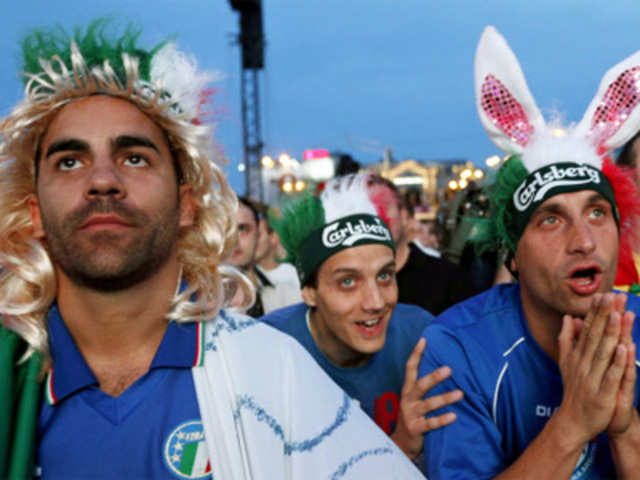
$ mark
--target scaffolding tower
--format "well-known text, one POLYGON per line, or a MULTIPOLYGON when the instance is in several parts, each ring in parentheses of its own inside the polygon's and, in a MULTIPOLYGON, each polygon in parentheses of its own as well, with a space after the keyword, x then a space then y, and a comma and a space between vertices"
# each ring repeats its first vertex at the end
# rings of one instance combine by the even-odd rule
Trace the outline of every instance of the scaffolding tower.
POLYGON ((239 23, 240 29, 237 40, 241 47, 241 93, 244 159, 246 188, 246 195, 256 200, 262 201, 264 195, 262 186, 261 169, 261 163, 263 144, 261 133, 259 83, 259 72, 264 69, 264 40, 262 16, 262 0, 229 0, 232 9, 240 13, 239 23))

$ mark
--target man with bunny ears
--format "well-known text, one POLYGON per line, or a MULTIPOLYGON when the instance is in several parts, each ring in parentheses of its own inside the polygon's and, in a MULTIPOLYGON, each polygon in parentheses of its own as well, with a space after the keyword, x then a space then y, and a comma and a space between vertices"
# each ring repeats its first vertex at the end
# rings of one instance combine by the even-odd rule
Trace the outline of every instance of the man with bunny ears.
POLYGON ((419 375, 445 364, 451 366, 453 375, 431 390, 430 394, 461 388, 465 398, 444 410, 457 414, 457 421, 446 428, 427 433, 424 445, 429 479, 583 479, 636 478, 640 469, 640 420, 638 412, 637 352, 640 330, 633 322, 640 306, 639 298, 611 292, 615 279, 619 247, 634 226, 638 207, 632 184, 605 154, 627 141, 640 126, 640 52, 615 66, 606 75, 582 122, 570 130, 546 125, 529 91, 518 62, 503 37, 490 26, 483 33, 476 55, 476 101, 482 123, 496 145, 512 155, 499 171, 490 191, 492 203, 491 229, 483 240, 508 250, 506 265, 518 279, 517 283, 497 286, 444 312, 424 333, 429 346, 420 363, 419 375))

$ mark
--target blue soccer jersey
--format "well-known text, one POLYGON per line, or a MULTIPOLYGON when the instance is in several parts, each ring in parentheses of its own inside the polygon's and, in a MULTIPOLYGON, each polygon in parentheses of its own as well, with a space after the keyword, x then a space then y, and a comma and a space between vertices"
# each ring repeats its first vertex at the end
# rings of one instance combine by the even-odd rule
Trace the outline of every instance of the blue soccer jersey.
MULTIPOLYGON (((521 306, 519 284, 497 286, 444 312, 424 332, 428 346, 423 356, 419 369, 421 375, 443 365, 452 367, 452 376, 434 388, 429 394, 440 393, 460 387, 465 395, 463 400, 445 409, 457 413, 457 420, 445 428, 435 430, 425 435, 425 456, 429 480, 450 479, 468 479, 478 480, 492 478, 510 466, 541 431, 549 418, 561 403, 563 390, 561 375, 557 364, 545 353, 529 331, 521 306)), ((615 471, 607 438, 604 432, 587 444, 575 468, 572 480, 615 478, 615 471)), ((626 307, 635 312, 640 313, 640 298, 630 295, 626 307)), ((640 342, 640 328, 636 323, 633 333, 634 341, 640 342)), ((640 386, 636 383, 636 406, 640 386)))
POLYGON ((388 434, 393 432, 399 411, 399 401, 404 378, 406 361, 417 343, 423 330, 433 319, 432 315, 421 308, 409 305, 398 304, 394 310, 389 322, 384 347, 376 353, 362 366, 345 368, 332 364, 317 346, 308 328, 307 319, 308 307, 303 303, 277 310, 265 316, 261 320, 296 338, 330 377, 352 398, 358 401, 362 409, 388 434))
POLYGON ((48 319, 53 366, 45 383, 46 392, 38 424, 37 476, 47 479, 114 479, 202 479, 211 478, 216 465, 210 465, 191 371, 192 367, 200 364, 202 357, 202 325, 198 323, 180 324, 170 322, 148 372, 115 399, 100 390, 96 379, 77 348, 55 306, 50 310, 48 319))

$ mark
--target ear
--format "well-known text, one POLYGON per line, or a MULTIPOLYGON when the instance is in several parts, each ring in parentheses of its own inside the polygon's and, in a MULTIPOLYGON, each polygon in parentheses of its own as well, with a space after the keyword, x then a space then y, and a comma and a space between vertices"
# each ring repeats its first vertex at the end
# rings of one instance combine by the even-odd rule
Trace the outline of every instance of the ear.
POLYGON ((613 67, 606 73, 602 79, 597 93, 587 109, 583 118, 576 128, 574 133, 588 137, 592 137, 594 145, 604 151, 608 151, 618 148, 631 139, 640 128, 640 74, 640 50, 613 67))
POLYGON ((44 230, 42 224, 41 214, 38 200, 34 194, 29 198, 28 202, 32 224, 32 233, 35 238, 39 239, 43 239, 45 236, 44 230))
POLYGON ((515 256, 510 260, 510 264, 509 268, 510 272, 517 272, 518 270, 517 265, 515 260, 515 256))
POLYGON ((405 207, 401 207, 399 210, 400 215, 402 223, 405 227, 409 227, 411 218, 410 219, 409 210, 405 207))
POLYGON ((195 220, 195 213, 196 207, 193 195, 193 191, 191 185, 184 184, 180 186, 179 192, 180 202, 180 212, 179 227, 185 227, 192 226, 195 220))
POLYGON ((486 27, 482 35, 476 52, 475 63, 475 82, 476 104, 480 119, 490 138, 500 149, 513 153, 521 153, 536 131, 541 131, 546 124, 529 90, 517 59, 505 40, 494 27, 486 27))
POLYGON ((317 306, 316 299, 317 292, 316 288, 309 286, 304 286, 301 292, 302 297, 306 305, 311 308, 315 308, 317 306))

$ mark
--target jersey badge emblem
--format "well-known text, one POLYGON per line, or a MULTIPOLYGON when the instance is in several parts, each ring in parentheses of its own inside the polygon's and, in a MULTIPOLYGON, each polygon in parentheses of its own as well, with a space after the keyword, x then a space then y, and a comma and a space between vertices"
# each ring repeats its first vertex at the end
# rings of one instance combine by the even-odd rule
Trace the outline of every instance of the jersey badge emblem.
POLYGON ((193 420, 181 424, 173 430, 164 443, 164 457, 166 465, 173 475, 180 479, 208 479, 212 478, 212 471, 209 459, 202 421, 198 420, 193 420))

